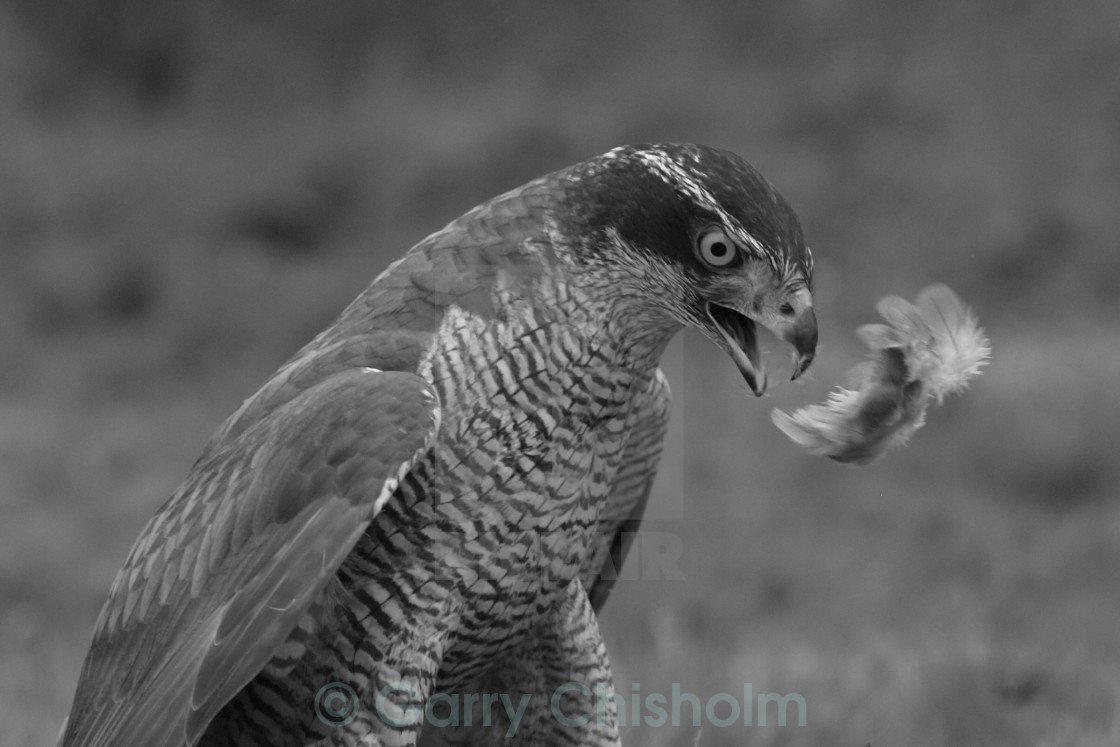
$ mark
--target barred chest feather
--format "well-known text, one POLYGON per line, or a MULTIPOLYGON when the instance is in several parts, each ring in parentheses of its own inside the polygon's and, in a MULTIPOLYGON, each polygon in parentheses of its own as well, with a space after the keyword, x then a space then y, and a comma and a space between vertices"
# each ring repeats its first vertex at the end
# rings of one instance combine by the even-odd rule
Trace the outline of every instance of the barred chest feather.
POLYGON ((555 312, 540 312, 538 306, 518 305, 517 311, 499 318, 480 316, 452 305, 447 311, 418 372, 434 384, 443 409, 441 435, 432 451, 412 469, 344 566, 353 583, 364 588, 377 611, 370 620, 427 617, 434 611, 458 613, 458 624, 446 648, 440 680, 456 685, 475 679, 489 659, 512 646, 588 563, 597 543, 609 543, 614 525, 600 526, 600 518, 626 516, 633 506, 605 506, 626 445, 635 392, 644 391, 655 371, 656 355, 647 370, 624 364, 606 335, 587 333, 590 328, 558 321, 555 312))

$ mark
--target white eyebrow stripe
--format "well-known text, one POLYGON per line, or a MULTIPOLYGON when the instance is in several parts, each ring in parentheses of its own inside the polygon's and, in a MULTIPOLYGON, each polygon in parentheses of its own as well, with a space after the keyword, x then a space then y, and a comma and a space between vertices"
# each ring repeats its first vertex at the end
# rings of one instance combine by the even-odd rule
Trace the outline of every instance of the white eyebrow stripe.
POLYGON ((746 244, 749 252, 760 258, 766 259, 777 271, 784 263, 759 241, 743 228, 739 222, 724 210, 712 194, 689 174, 679 163, 667 154, 659 151, 644 150, 636 153, 649 170, 669 185, 683 192, 702 207, 718 216, 723 223, 733 229, 737 237, 746 244))

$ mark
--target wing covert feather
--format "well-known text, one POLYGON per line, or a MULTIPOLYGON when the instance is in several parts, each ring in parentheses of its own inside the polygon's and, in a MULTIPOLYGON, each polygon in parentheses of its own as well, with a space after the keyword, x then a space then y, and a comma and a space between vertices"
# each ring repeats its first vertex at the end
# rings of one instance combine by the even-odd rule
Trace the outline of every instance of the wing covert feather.
POLYGON ((99 619, 62 744, 103 747, 123 744, 176 746, 195 743, 216 713, 256 675, 337 569, 415 460, 429 448, 439 428, 439 408, 434 390, 418 375, 364 368, 340 372, 309 388, 203 455, 179 490, 147 525, 117 577, 99 619))

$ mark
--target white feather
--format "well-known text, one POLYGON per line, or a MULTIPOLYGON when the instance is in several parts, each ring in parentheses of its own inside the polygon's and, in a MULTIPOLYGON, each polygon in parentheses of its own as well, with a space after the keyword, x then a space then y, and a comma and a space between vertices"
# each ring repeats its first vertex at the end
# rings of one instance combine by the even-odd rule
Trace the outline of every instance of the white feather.
POLYGON ((989 360, 991 347, 975 318, 948 286, 936 283, 921 291, 914 304, 896 296, 882 298, 876 307, 887 323, 860 326, 856 335, 871 349, 870 359, 848 373, 848 388, 840 387, 829 394, 827 402, 802 408, 790 414, 774 409, 772 421, 788 436, 811 453, 826 455, 843 462, 869 463, 887 449, 903 443, 924 424, 926 407, 934 397, 940 403, 947 394, 961 391, 989 360))

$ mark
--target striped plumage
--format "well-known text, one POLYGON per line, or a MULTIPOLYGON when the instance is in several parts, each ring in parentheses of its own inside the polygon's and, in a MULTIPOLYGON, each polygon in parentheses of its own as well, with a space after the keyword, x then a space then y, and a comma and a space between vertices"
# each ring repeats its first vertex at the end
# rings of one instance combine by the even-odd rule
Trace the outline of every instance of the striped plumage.
POLYGON ((618 731, 611 708, 579 729, 560 722, 548 705, 558 687, 574 682, 562 699, 563 714, 596 713, 588 694, 610 686, 610 671, 594 615, 610 588, 600 570, 620 563, 651 486, 669 414, 669 393, 657 363, 670 338, 685 324, 698 327, 729 353, 757 394, 766 387, 753 327, 759 321, 798 348, 795 376, 810 363, 817 343, 810 293, 812 263, 793 212, 761 177, 737 156, 697 145, 649 145, 619 148, 496 197, 419 243, 378 277, 331 325, 288 362, 218 430, 178 491, 146 526, 115 581, 97 626, 62 742, 67 747, 222 745, 594 744, 618 744, 618 731), (503 721, 501 707, 457 716, 412 712, 434 693, 481 694, 532 695, 513 725, 503 721), (489 729, 477 726, 482 715, 494 717, 489 729))

